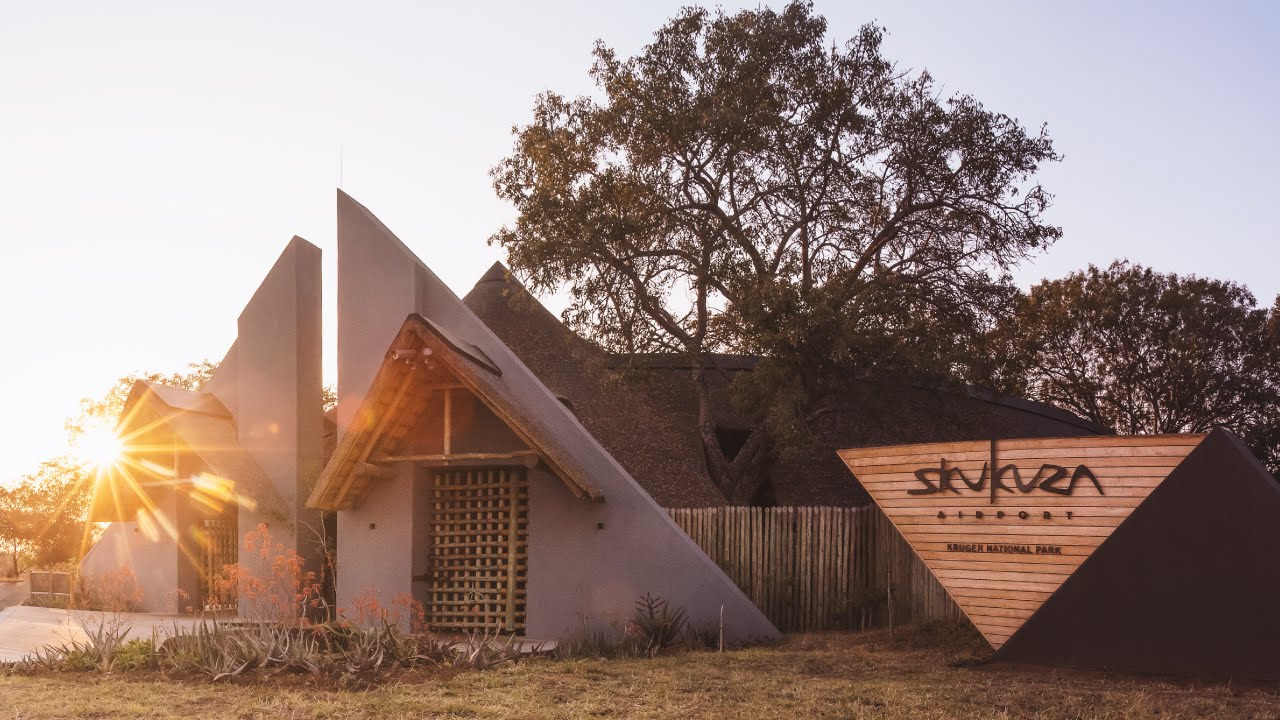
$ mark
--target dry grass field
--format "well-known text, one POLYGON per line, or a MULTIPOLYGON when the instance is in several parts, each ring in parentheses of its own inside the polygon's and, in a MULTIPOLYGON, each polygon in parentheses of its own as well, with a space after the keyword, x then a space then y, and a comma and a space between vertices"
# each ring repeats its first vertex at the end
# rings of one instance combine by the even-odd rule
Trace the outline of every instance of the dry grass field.
POLYGON ((0 719, 57 718, 704 718, 872 718, 912 720, 967 718, 1035 718, 1040 720, 1098 718, 1280 718, 1280 688, 1202 683, 983 664, 981 645, 951 628, 904 631, 892 642, 885 633, 796 635, 777 645, 723 653, 684 653, 647 660, 534 661, 489 672, 444 670, 404 672, 384 678, 341 683, 297 675, 257 676, 226 684, 145 674, 60 673, 0 676, 0 719))

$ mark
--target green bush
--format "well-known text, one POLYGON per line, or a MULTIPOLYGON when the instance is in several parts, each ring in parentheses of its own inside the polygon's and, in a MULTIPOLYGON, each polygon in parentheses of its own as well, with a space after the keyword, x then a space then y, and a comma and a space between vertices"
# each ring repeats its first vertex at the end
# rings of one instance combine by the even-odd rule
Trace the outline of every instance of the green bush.
POLYGON ((133 639, 127 641, 117 649, 112 669, 124 671, 151 669, 157 666, 154 644, 151 639, 133 639))
POLYGON ((673 645, 679 640, 687 624, 687 619, 683 608, 671 609, 667 600, 647 593, 636 601, 626 639, 635 644, 636 654, 655 656, 664 649, 673 645))

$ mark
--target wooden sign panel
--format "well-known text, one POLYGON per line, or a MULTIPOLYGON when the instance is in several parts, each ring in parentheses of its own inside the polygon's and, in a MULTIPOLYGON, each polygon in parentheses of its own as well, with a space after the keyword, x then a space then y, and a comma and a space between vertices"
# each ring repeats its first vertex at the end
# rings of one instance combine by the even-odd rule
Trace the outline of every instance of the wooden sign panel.
POLYGON ((854 475, 994 648, 999 648, 1205 437, 1201 435, 1167 435, 1159 436, 1096 436, 921 444, 851 449, 838 453, 854 475))

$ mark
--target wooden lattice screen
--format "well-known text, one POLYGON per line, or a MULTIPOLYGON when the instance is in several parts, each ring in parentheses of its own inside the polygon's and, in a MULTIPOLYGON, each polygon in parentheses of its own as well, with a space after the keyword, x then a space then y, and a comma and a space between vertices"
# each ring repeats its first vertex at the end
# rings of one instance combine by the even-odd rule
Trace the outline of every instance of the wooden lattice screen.
POLYGON ((448 632, 502 631, 523 634, 525 625, 527 562, 528 485, 525 470, 518 468, 436 472, 434 477, 427 620, 433 630, 448 632))
POLYGON ((205 520, 202 524, 200 541, 204 548, 204 564, 200 579, 200 591, 205 610, 223 610, 236 608, 237 603, 236 592, 228 587, 220 587, 219 579, 222 575, 225 566, 238 562, 238 545, 235 521, 213 520, 205 520))

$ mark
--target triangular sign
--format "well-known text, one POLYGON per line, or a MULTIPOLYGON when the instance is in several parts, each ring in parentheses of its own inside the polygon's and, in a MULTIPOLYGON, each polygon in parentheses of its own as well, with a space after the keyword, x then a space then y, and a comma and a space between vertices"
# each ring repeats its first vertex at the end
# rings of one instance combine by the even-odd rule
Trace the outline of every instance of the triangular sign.
POLYGON ((857 479, 991 645, 998 650, 1203 439, 1204 435, 1164 435, 1156 436, 1096 436, 937 443, 850 449, 839 453, 857 479))

